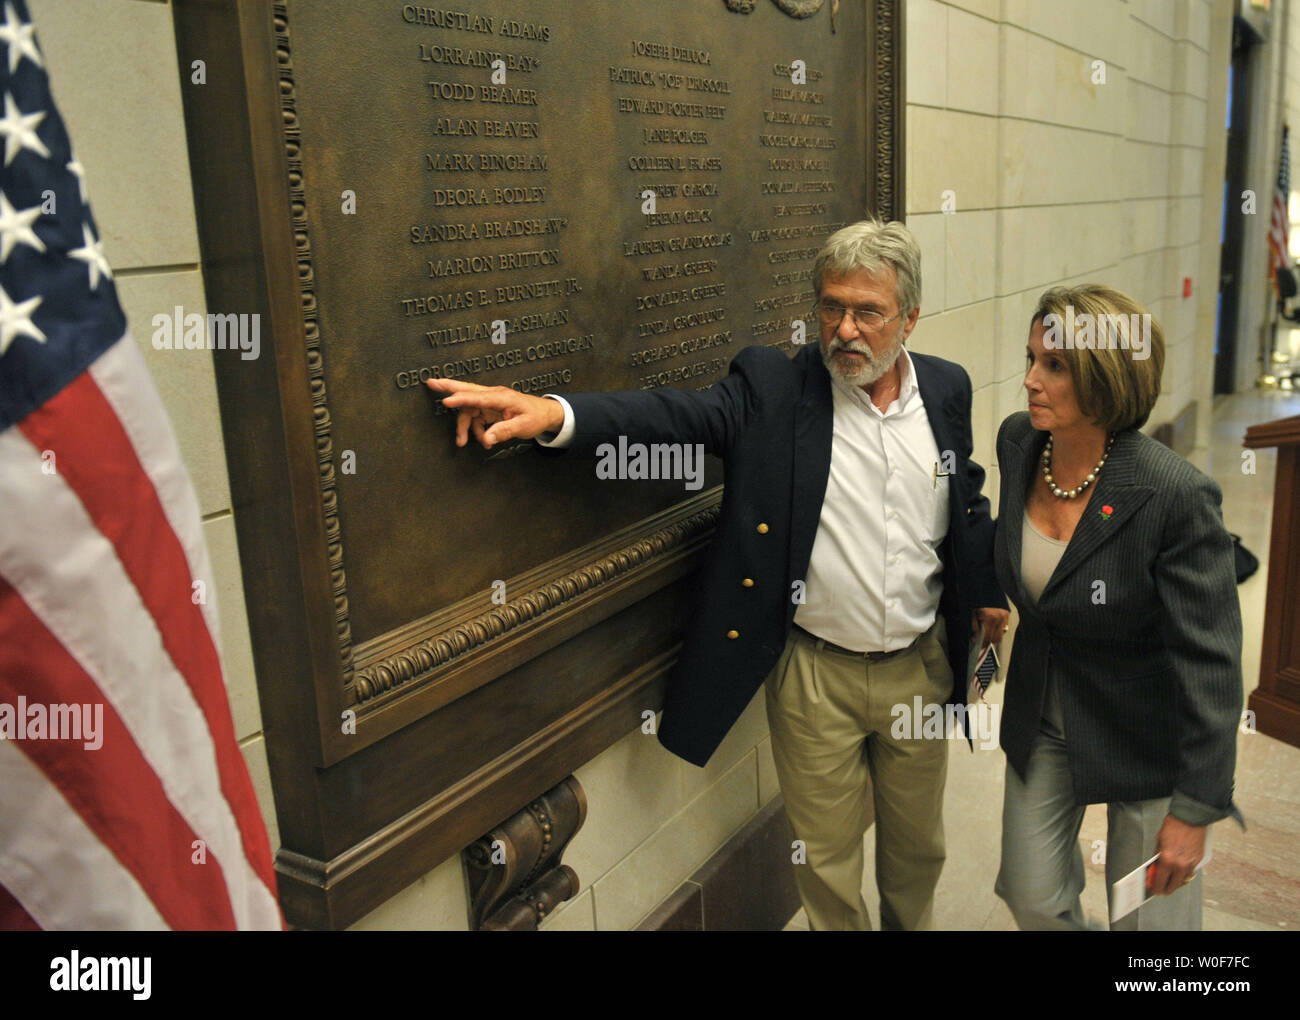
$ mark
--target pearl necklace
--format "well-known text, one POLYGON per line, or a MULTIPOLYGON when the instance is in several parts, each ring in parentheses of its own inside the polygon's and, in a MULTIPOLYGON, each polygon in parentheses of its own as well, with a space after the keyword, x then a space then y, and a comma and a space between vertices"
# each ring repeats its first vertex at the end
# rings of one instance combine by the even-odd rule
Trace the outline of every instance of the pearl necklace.
POLYGON ((1063 490, 1056 485, 1051 470, 1051 457, 1053 445, 1053 438, 1050 433, 1042 455, 1044 477, 1052 494, 1056 497, 1062 499, 1074 499, 1087 489, 1096 479, 1106 461, 1115 438, 1114 433, 1109 437, 1106 447, 1098 463, 1081 484, 1070 490, 1063 490))

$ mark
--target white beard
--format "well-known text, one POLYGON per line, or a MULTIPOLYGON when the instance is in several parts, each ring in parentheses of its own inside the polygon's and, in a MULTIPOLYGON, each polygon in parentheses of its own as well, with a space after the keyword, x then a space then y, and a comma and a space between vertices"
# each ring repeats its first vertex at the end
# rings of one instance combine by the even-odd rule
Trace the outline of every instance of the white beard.
POLYGON ((832 337, 829 346, 821 346, 823 359, 827 369, 833 378, 850 385, 867 386, 879 380, 893 367, 903 347, 903 337, 901 327, 890 345, 881 355, 873 355, 865 340, 842 341, 838 336, 832 337), (835 356, 837 350, 849 350, 862 354, 863 360, 859 367, 854 368, 835 356))

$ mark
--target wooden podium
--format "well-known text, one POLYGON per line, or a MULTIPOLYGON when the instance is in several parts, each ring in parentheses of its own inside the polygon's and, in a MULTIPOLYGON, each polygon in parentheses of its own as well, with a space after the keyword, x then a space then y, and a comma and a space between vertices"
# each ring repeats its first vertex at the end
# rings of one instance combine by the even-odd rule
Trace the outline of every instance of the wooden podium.
POLYGON ((1248 427, 1243 445, 1247 448, 1278 448, 1278 458, 1274 492, 1272 531, 1269 553, 1264 628, 1259 686, 1249 697, 1248 708, 1254 712, 1257 730, 1300 748, 1300 415, 1248 427))

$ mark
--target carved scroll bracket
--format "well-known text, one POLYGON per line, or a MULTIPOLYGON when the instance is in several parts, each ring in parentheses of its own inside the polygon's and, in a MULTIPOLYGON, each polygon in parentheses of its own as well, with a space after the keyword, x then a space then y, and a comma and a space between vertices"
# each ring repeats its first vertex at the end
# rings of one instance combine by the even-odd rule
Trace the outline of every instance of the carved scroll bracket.
POLYGON ((585 821, 587 807, 585 793, 575 777, 570 776, 463 851, 470 875, 471 923, 475 930, 534 930, 561 903, 577 894, 580 887, 578 877, 571 867, 560 863, 564 850, 585 821))

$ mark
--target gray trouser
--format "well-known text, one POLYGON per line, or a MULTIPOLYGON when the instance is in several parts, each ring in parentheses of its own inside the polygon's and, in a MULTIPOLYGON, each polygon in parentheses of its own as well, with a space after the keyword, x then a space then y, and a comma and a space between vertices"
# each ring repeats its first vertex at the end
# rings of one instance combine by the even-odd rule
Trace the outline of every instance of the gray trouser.
MULTIPOLYGON (((1005 782, 1001 865, 994 890, 1009 905, 1021 930, 1086 930, 1079 897, 1086 881, 1078 836, 1086 808, 1075 804, 1065 742, 1058 733, 1040 730, 1023 781, 1008 763, 1005 782)), ((1168 811, 1169 797, 1147 801, 1109 803, 1105 864, 1108 898, 1111 885, 1154 855, 1158 832, 1168 811)), ((1114 930, 1200 930, 1202 918, 1202 883, 1199 871, 1193 881, 1171 895, 1155 897, 1110 927, 1114 930)))

